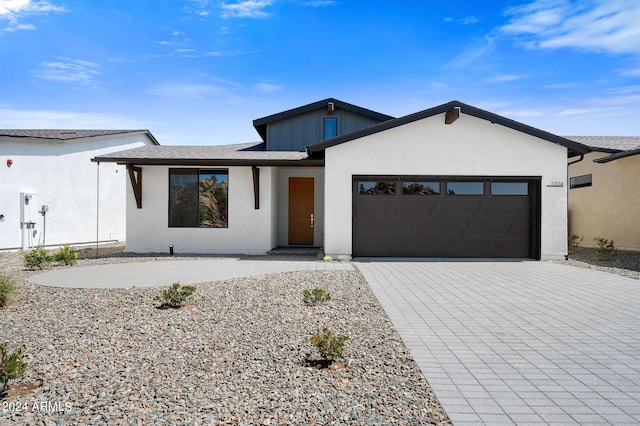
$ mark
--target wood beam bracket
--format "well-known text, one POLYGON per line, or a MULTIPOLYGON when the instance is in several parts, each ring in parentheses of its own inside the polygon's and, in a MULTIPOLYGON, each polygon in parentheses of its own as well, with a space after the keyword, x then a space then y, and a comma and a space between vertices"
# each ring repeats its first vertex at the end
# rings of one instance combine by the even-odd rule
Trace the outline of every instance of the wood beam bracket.
POLYGON ((138 209, 142 208, 142 168, 127 164, 126 168, 128 172, 134 195, 138 209))
POLYGON ((452 124, 454 122, 459 118, 461 109, 460 107, 454 107, 446 112, 445 119, 445 124, 448 125, 452 124))
POLYGON ((254 194, 254 207, 255 209, 259 209, 259 183, 260 171, 258 167, 254 165, 253 167, 252 165, 253 184, 254 194))

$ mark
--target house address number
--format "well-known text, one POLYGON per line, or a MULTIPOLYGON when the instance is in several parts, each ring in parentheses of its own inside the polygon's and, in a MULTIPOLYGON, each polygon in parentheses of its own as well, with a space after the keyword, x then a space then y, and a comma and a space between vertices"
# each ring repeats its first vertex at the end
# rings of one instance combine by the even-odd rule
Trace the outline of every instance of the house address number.
POLYGON ((549 187, 563 187, 564 185, 563 181, 552 181, 546 186, 549 187))

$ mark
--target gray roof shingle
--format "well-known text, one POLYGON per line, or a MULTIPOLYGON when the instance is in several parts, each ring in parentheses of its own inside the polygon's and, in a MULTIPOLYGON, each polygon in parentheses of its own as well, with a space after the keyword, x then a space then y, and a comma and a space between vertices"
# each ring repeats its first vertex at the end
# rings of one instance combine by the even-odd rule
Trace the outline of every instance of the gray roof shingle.
POLYGON ((263 142, 241 144, 210 146, 145 146, 111 153, 95 157, 93 161, 156 165, 245 165, 258 164, 265 165, 287 163, 292 164, 296 163, 308 165, 321 165, 319 160, 309 160, 306 152, 288 151, 265 151, 263 142))
POLYGON ((596 149, 616 151, 624 151, 640 149, 640 136, 567 136, 565 138, 578 142, 596 149))
POLYGON ((29 141, 36 141, 48 143, 65 143, 87 138, 125 134, 146 133, 154 144, 160 145, 150 131, 146 130, 100 130, 78 129, 0 129, 0 140, 9 140, 14 141, 18 140, 29 141))

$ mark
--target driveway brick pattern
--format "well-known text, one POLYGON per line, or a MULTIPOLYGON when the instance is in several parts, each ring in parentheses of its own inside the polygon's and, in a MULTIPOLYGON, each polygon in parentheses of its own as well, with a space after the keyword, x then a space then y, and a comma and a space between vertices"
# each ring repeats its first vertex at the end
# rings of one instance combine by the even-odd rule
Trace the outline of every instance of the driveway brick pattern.
POLYGON ((454 425, 549 424, 640 424, 640 281, 601 272, 545 262, 525 261, 441 261, 356 259, 357 268, 361 271, 411 352, 454 425))

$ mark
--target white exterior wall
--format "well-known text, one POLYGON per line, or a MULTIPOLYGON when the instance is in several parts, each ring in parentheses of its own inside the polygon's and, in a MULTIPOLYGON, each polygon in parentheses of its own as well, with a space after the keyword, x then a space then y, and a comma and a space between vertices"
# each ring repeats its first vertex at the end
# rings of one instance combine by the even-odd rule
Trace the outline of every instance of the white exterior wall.
POLYGON ((278 239, 278 246, 288 246, 289 192, 288 185, 290 177, 314 177, 314 246, 322 246, 324 237, 324 168, 299 168, 279 168, 279 191, 280 197, 278 206, 279 206, 278 222, 279 226, 278 239))
MULTIPOLYGON (((46 216, 46 230, 45 234, 43 217, 39 212, 36 216, 36 235, 32 240, 34 245, 42 244, 43 236, 47 246, 96 242, 97 196, 98 192, 97 175, 97 164, 90 161, 95 156, 151 144, 145 134, 131 134, 127 135, 91 138, 76 142, 58 143, 45 143, 33 141, 10 142, 0 141, 0 214, 4 215, 4 220, 0 221, 0 249, 20 249, 22 241, 22 233, 20 225, 20 192, 37 193, 37 211, 44 205, 50 206, 46 216), (12 167, 7 166, 7 159, 13 160, 12 167)), ((123 188, 127 171, 123 167, 110 163, 101 163, 100 167, 99 204, 99 232, 98 237, 100 241, 125 240, 125 198, 123 188)))
POLYGON ((541 259, 562 259, 567 252, 567 148, 463 113, 452 125, 444 125, 444 113, 328 148, 325 153, 325 188, 331 188, 331 195, 325 199, 325 234, 324 243, 325 253, 335 258, 343 254, 352 255, 352 175, 413 175, 484 176, 541 176, 541 259), (563 187, 550 187, 551 182, 562 182, 563 187))
POLYGON ((275 246, 274 207, 274 188, 277 184, 277 172, 271 167, 260 167, 260 208, 256 210, 254 204, 253 178, 251 167, 202 167, 228 170, 229 175, 228 204, 228 228, 189 228, 168 226, 169 166, 142 166, 142 208, 138 210, 130 182, 127 182, 127 235, 126 250, 130 252, 160 252, 167 253, 172 244, 175 253, 264 254, 275 246))

